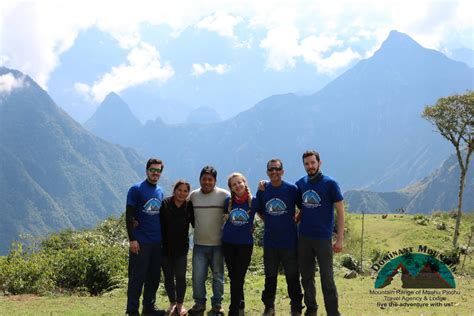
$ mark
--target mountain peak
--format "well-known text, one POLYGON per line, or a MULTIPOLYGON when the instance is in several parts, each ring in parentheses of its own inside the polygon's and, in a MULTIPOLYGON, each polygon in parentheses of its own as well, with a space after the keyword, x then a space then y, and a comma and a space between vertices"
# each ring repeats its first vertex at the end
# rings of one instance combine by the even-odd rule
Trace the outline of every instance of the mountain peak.
POLYGON ((400 54, 410 54, 416 50, 423 49, 423 47, 410 37, 406 34, 399 32, 393 29, 389 34, 388 38, 382 43, 381 47, 376 54, 387 54, 385 53, 393 54, 391 53, 400 54))

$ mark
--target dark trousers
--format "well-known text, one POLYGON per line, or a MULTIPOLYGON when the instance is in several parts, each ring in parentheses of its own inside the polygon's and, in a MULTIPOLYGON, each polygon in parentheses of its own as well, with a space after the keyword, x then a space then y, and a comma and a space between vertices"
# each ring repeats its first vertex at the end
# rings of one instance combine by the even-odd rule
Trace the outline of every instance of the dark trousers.
POLYGON ((316 302, 315 273, 315 257, 319 266, 322 289, 326 311, 329 316, 340 315, 338 308, 338 295, 333 274, 333 253, 331 240, 314 240, 300 236, 298 241, 299 267, 302 278, 302 284, 304 291, 304 301, 309 311, 317 311, 318 306, 316 302))
POLYGON ((143 289, 143 306, 146 308, 154 306, 156 299, 156 292, 159 286, 161 269, 160 271, 162 255, 162 243, 156 243, 154 244, 140 244, 140 250, 138 254, 129 253, 128 278, 127 303, 127 313, 133 313, 138 312, 139 306, 139 299, 143 289))
POLYGON ((265 281, 265 287, 262 296, 262 301, 266 307, 274 307, 277 284, 278 271, 280 263, 282 263, 285 272, 288 294, 291 301, 291 309, 295 311, 301 311, 303 307, 302 302, 303 295, 302 293, 298 268, 297 257, 297 253, 296 249, 286 249, 268 248, 264 247, 264 259, 265 281))
POLYGON ((244 301, 244 288, 245 276, 249 266, 253 249, 253 244, 240 245, 236 244, 223 243, 222 246, 223 253, 228 272, 230 283, 231 301, 229 309, 229 316, 238 315, 240 306, 244 301))
POLYGON ((186 280, 187 258, 187 253, 180 256, 163 256, 162 268, 163 270, 165 287, 170 303, 176 303, 181 304, 183 303, 186 290, 186 280))

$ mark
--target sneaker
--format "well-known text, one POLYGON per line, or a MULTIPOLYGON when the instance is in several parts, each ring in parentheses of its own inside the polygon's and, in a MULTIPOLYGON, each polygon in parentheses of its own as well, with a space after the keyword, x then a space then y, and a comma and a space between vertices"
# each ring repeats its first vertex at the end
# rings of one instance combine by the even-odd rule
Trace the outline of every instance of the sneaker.
POLYGON ((200 313, 202 313, 206 310, 206 306, 198 303, 195 303, 193 307, 187 311, 191 315, 196 315, 200 313))
POLYGON ((291 312, 291 316, 302 316, 302 312, 299 310, 293 310, 292 308, 291 312))
POLYGON ((142 316, 163 316, 167 313, 163 310, 158 309, 154 306, 152 306, 146 307, 144 306, 142 310, 142 316))
POLYGON ((166 311, 167 314, 169 315, 173 315, 175 313, 176 307, 176 303, 170 303, 170 305, 166 311))
POLYGON ((245 316, 245 302, 243 301, 241 301, 239 305, 239 313, 238 311, 239 316, 245 316))
POLYGON ((265 307, 264 311, 262 316, 273 316, 275 315, 275 311, 274 307, 265 307))
POLYGON ((175 315, 182 316, 186 315, 188 312, 186 308, 181 304, 177 304, 176 307, 175 311, 175 315))
POLYGON ((213 305, 212 309, 212 313, 215 315, 224 315, 224 310, 222 306, 220 305, 213 305))

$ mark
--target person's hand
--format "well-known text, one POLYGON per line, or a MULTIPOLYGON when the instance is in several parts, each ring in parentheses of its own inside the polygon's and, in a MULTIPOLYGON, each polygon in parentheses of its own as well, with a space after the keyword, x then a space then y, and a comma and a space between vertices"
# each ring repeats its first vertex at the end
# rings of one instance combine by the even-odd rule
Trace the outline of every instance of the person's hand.
POLYGON ((136 241, 130 241, 129 244, 129 249, 131 253, 138 254, 140 249, 138 241, 134 240, 136 241))
POLYGON ((343 248, 343 244, 342 240, 337 240, 335 244, 334 242, 333 249, 333 250, 336 254, 337 253, 341 252, 343 248))
POLYGON ((297 224, 299 224, 301 220, 301 211, 299 211, 295 214, 294 219, 297 224))
POLYGON ((265 191, 265 186, 267 182, 266 180, 260 180, 258 184, 258 190, 261 191, 265 191))

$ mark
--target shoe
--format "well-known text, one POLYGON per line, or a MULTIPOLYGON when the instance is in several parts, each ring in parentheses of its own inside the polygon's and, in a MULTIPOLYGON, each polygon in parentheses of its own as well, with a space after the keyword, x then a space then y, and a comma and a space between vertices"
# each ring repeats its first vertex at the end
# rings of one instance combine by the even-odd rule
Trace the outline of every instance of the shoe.
POLYGON ((264 311, 262 316, 273 316, 275 315, 275 311, 274 307, 265 307, 264 311))
POLYGON ((198 303, 195 303, 193 307, 187 311, 191 315, 197 315, 204 312, 206 310, 206 306, 198 303))
POLYGON ((245 301, 242 300, 239 305, 239 310, 238 315, 241 316, 245 316, 245 301))
POLYGON ((302 316, 302 312, 299 310, 291 310, 291 316, 302 316))
POLYGON ((212 313, 215 315, 224 315, 224 310, 221 305, 213 305, 212 309, 212 313))
POLYGON ((177 304, 176 307, 175 311, 175 315, 182 316, 186 315, 188 312, 186 308, 181 304, 177 304))
POLYGON ((144 306, 142 310, 142 316, 163 316, 167 313, 163 310, 158 309, 154 306, 152 306, 146 307, 144 306))
POLYGON ((176 307, 177 306, 176 303, 170 303, 170 305, 166 311, 167 314, 169 315, 173 315, 175 313, 176 307))

